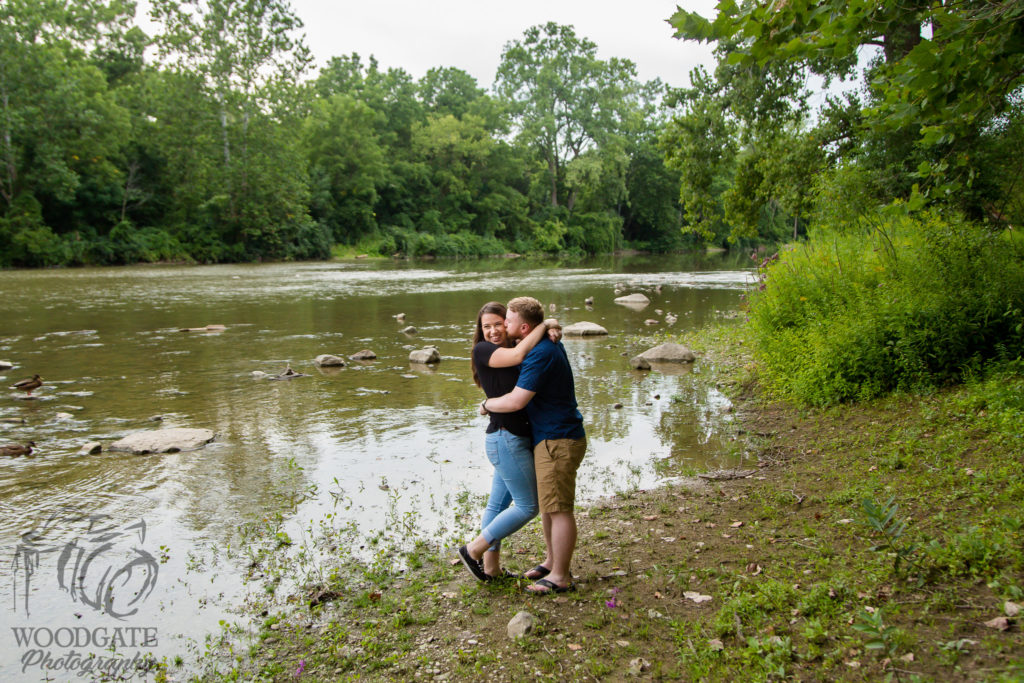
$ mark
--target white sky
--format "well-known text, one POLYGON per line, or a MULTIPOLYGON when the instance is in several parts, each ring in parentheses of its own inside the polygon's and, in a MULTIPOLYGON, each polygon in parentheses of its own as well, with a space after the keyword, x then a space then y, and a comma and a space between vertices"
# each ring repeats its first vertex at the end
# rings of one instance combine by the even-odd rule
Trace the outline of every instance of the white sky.
MULTIPOLYGON (((365 61, 372 53, 383 67, 400 67, 419 80, 431 66, 451 66, 460 68, 476 78, 480 86, 490 89, 505 43, 521 38, 525 28, 550 21, 573 26, 578 36, 589 38, 598 46, 599 58, 621 57, 635 62, 641 80, 659 79, 673 86, 688 86, 688 72, 700 63, 712 70, 714 63, 709 45, 672 39, 673 29, 665 22, 676 10, 677 0, 633 0, 626 2, 597 2, 590 0, 516 0, 501 2, 478 0, 291 0, 295 13, 303 20, 308 43, 320 67, 331 57, 357 52, 365 61)), ((678 0, 685 8, 711 18, 714 14, 715 0, 678 0)))

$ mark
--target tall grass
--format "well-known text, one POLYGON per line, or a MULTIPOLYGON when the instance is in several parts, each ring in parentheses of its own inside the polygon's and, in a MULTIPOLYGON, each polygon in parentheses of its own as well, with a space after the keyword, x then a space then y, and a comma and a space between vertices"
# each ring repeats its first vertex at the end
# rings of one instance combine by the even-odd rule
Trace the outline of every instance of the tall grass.
POLYGON ((895 391, 925 392, 980 372, 992 362, 1017 359, 1024 353, 1024 243, 1014 231, 998 233, 960 219, 926 213, 915 216, 893 212, 878 215, 874 224, 858 234, 818 233, 806 244, 782 251, 776 260, 763 266, 761 288, 750 295, 750 322, 765 383, 782 394, 816 406, 874 397, 895 391))

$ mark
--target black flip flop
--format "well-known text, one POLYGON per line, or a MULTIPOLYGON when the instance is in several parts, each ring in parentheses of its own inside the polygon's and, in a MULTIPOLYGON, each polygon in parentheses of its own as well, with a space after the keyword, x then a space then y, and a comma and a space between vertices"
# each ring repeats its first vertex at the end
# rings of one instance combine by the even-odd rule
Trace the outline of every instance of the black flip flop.
POLYGON ((544 578, 549 574, 551 570, 541 564, 537 564, 534 568, 523 573, 523 578, 531 581, 535 581, 544 578), (535 576, 527 576, 528 573, 535 573, 535 576))
POLYGON ((576 590, 576 586, 573 582, 565 586, 560 586, 546 579, 539 579, 532 585, 544 587, 548 590, 538 591, 526 589, 529 592, 534 594, 545 595, 555 593, 559 593, 572 592, 576 590))
POLYGON ((501 573, 495 575, 485 574, 487 577, 486 581, 490 582, 508 580, 519 579, 523 577, 518 574, 511 572, 507 568, 503 568, 501 573))
POLYGON ((483 568, 478 560, 473 559, 469 554, 466 546, 464 545, 459 548, 458 552, 460 559, 473 576, 479 581, 484 582, 491 580, 490 576, 484 572, 483 568))

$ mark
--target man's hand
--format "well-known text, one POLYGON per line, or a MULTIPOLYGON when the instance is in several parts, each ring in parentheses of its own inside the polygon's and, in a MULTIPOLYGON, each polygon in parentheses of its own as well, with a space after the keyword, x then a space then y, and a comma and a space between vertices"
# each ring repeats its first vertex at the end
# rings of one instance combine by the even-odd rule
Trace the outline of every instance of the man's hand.
POLYGON ((550 340, 555 343, 559 342, 563 335, 562 332, 561 326, 557 319, 552 318, 544 320, 544 323, 547 328, 547 334, 550 340))

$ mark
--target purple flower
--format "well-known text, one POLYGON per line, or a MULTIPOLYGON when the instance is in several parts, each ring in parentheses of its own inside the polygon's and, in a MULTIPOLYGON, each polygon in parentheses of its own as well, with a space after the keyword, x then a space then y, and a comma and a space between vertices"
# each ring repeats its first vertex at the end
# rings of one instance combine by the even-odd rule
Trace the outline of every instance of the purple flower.
POLYGON ((304 659, 299 661, 298 667, 295 673, 295 677, 299 677, 303 673, 306 663, 304 659))

